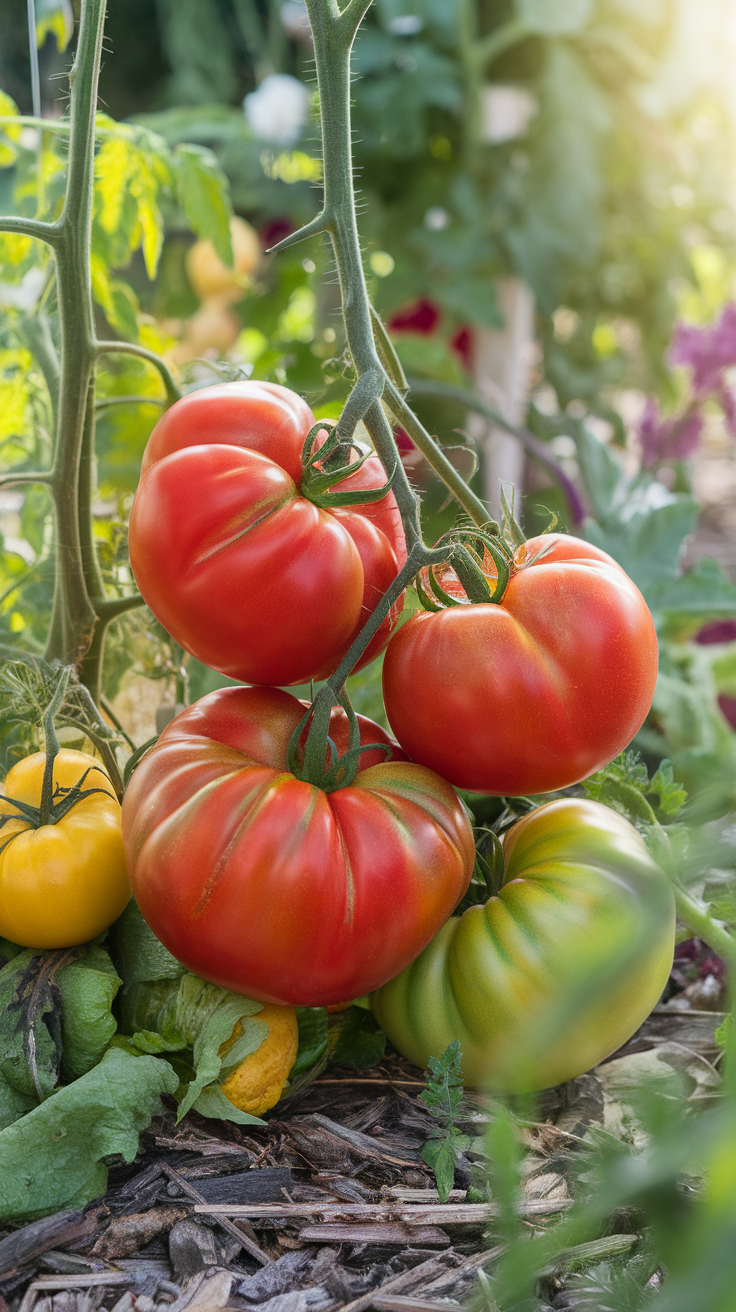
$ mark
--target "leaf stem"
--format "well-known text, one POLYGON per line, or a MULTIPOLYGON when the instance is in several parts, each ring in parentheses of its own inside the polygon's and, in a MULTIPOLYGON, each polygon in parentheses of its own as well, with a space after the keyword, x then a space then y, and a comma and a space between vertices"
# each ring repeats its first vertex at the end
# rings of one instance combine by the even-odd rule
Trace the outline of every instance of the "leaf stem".
POLYGON ((62 239, 60 223, 49 223, 45 221, 17 216, 3 215, 0 219, 0 232, 21 235, 39 240, 55 248, 59 246, 62 239))
POLYGON ((166 390, 167 404, 171 405, 177 400, 181 398, 181 390, 178 386, 171 371, 162 358, 154 352, 138 344, 121 341, 97 341, 95 345, 95 354, 98 358, 101 354, 129 354, 134 355, 146 361, 155 367, 160 374, 166 390))

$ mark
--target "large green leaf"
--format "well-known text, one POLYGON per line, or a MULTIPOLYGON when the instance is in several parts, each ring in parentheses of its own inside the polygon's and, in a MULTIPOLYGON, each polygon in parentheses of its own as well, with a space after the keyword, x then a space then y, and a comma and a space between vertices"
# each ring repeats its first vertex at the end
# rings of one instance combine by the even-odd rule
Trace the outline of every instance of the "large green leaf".
POLYGON ((113 1047, 96 1067, 0 1132, 0 1222, 42 1215, 82 1205, 106 1192, 107 1175, 106 1158, 118 1154, 130 1163, 138 1150, 138 1134, 161 1109, 160 1095, 174 1092, 179 1080, 171 1066, 161 1058, 133 1056, 113 1047))

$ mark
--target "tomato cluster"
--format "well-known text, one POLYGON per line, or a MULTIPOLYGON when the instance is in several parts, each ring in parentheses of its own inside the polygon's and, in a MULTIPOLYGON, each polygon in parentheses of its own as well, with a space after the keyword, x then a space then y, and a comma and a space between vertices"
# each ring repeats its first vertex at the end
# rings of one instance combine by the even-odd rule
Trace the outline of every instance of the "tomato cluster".
POLYGON ((215 691, 177 716, 137 766, 123 803, 123 834, 133 890, 150 927, 187 967, 210 981, 273 1004, 332 1005, 372 991, 372 1008, 397 1048, 420 1063, 460 1038, 467 1081, 508 1090, 540 1087, 584 1071, 631 1035, 660 994, 672 958, 674 913, 671 885, 628 822, 601 805, 567 798, 540 806, 505 835, 505 879, 485 905, 451 916, 469 886, 476 854, 469 814, 454 788, 501 795, 544 794, 569 787, 609 761, 630 742, 650 708, 657 671, 657 637, 644 599, 622 569, 600 549, 563 534, 546 534, 513 550, 497 538, 470 563, 489 599, 479 602, 452 551, 417 583, 432 609, 398 627, 401 599, 391 608, 358 664, 386 650, 383 678, 386 711, 398 744, 374 723, 318 698, 311 710, 283 687, 331 675, 407 558, 401 518, 378 458, 366 452, 346 476, 304 400, 278 385, 242 381, 192 392, 167 411, 150 438, 130 521, 130 564, 151 610, 183 647, 208 665, 249 685, 215 691))

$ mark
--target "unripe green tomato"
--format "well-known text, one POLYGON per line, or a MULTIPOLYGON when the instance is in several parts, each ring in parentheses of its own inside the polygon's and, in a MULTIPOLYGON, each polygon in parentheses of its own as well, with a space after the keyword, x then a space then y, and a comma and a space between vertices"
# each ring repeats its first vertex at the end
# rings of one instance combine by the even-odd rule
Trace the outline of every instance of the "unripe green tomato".
POLYGON ((528 1092, 556 1085, 588 1071, 629 1039, 655 1006, 667 981, 674 954, 675 905, 670 880, 649 855, 643 840, 626 819, 596 801, 563 798, 534 810, 514 825, 503 839, 505 866, 502 888, 485 903, 449 920, 409 968, 371 995, 372 1010, 394 1046, 406 1057, 422 1067, 454 1040, 461 1042, 464 1080, 468 1086, 504 1092, 528 1092))

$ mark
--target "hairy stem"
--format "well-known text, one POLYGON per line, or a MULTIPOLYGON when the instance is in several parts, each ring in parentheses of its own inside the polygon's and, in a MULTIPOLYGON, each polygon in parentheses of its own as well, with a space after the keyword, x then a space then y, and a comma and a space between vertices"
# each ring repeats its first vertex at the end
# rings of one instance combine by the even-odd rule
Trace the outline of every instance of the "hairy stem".
POLYGON ((82 438, 89 390, 96 353, 90 269, 90 251, 94 153, 94 127, 106 0, 87 0, 82 9, 77 51, 70 75, 71 103, 68 176, 65 199, 55 251, 61 346, 61 366, 58 421, 52 485, 56 515, 56 579, 47 657, 77 664, 90 642, 96 619, 85 576, 79 532, 79 484, 82 438))
POLYGON ((53 808, 53 769, 60 747, 55 725, 55 717, 65 699, 72 667, 67 665, 61 672, 54 695, 43 717, 43 724, 46 756, 39 813, 39 825, 43 826, 49 823, 53 808))
POLYGON ((732 980, 736 978, 736 940, 724 925, 711 916, 706 906, 690 894, 684 886, 674 879, 673 886, 678 918, 698 937, 716 952, 728 966, 732 980))

